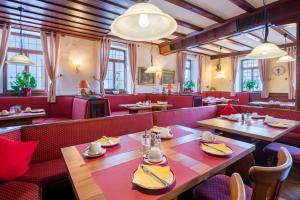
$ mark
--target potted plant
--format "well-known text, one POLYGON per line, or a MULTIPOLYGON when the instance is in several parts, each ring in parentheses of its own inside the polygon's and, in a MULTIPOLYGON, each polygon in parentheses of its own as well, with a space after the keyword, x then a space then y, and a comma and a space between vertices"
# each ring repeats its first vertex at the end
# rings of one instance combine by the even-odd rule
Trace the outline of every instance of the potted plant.
POLYGON ((30 73, 25 70, 23 70, 21 74, 17 74, 16 77, 16 81, 10 83, 11 85, 11 87, 14 91, 16 93, 19 95, 26 96, 31 96, 32 94, 32 89, 36 88, 36 80, 34 76, 30 73))
POLYGON ((186 80, 184 84, 184 92, 193 92, 193 89, 191 89, 195 87, 195 83, 193 81, 187 80, 186 80))
POLYGON ((256 81, 254 80, 247 80, 249 81, 245 81, 244 84, 244 89, 245 87, 248 92, 252 92, 254 88, 255 89, 258 89, 258 85, 256 81))
POLYGON ((115 84, 114 89, 113 87, 112 93, 116 95, 119 94, 120 90, 119 92, 119 85, 117 84, 115 84))

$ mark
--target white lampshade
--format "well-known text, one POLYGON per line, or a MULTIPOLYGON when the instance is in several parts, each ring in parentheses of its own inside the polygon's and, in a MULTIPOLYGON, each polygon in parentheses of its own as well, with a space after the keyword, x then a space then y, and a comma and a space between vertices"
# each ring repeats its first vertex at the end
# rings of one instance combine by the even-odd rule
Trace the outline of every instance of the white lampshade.
POLYGON ((281 57, 275 62, 278 63, 283 63, 296 61, 296 59, 288 55, 286 55, 281 57))
POLYGON ((218 79, 225 78, 225 75, 223 71, 218 71, 216 77, 218 79))
POLYGON ((111 26, 111 30, 113 34, 119 37, 127 40, 140 41, 151 41, 160 39, 168 36, 172 34, 177 28, 177 23, 174 18, 169 15, 164 13, 157 7, 149 3, 137 3, 129 8, 124 14, 116 18, 113 22, 111 26))
POLYGON ((35 65, 35 63, 31 61, 29 57, 28 57, 23 54, 18 54, 11 57, 11 58, 6 61, 6 63, 11 64, 19 65, 23 65, 24 67, 24 65, 29 66, 35 65))
POLYGON ((156 73, 161 71, 161 69, 159 67, 151 66, 150 67, 149 66, 145 72, 146 73, 156 73))
POLYGON ((276 45, 275 44, 266 42, 266 43, 261 44, 253 49, 250 54, 246 55, 246 58, 253 59, 268 59, 275 58, 279 57, 284 56, 288 53, 286 52, 281 49, 276 45))

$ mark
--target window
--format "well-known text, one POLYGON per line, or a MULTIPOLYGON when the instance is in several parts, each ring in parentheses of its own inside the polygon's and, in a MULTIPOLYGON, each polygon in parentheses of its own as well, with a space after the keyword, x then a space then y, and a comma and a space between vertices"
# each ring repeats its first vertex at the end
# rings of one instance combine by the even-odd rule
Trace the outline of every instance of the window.
POLYGON ((192 60, 188 59, 187 58, 185 65, 185 80, 191 81, 192 77, 191 79, 192 70, 191 72, 192 68, 192 60))
POLYGON ((241 75, 242 81, 241 79, 242 87, 242 91, 247 91, 247 89, 245 83, 248 81, 255 81, 257 85, 256 86, 253 90, 254 91, 261 91, 262 83, 261 85, 260 74, 258 64, 258 60, 243 60, 241 63, 241 75))
MULTIPOLYGON (((47 79, 46 70, 44 66, 43 55, 41 41, 40 37, 40 33, 36 32, 27 31, 23 31, 23 53, 31 59, 35 64, 34 66, 19 66, 11 64, 5 64, 4 69, 4 93, 12 92, 11 83, 15 81, 17 74, 20 74, 24 70, 31 73, 35 78, 37 83, 37 87, 33 91, 46 91, 47 87, 47 79)), ((6 57, 8 59, 15 55, 20 53, 21 40, 20 35, 18 29, 12 29, 11 34, 9 37, 8 45, 8 49, 6 57)))
POLYGON ((108 65, 108 69, 104 84, 105 89, 110 89, 108 90, 117 89, 124 90, 126 86, 126 51, 122 49, 115 48, 111 48, 110 53, 109 61, 108 65))

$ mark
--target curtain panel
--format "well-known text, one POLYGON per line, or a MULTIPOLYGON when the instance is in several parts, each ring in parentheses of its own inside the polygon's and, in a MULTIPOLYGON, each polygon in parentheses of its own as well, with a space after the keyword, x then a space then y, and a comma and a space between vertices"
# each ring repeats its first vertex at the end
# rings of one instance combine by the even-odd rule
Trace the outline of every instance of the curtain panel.
POLYGON ((51 103, 55 103, 56 101, 56 81, 58 77, 57 72, 58 74, 59 62, 60 48, 61 34, 52 32, 50 33, 46 33, 45 31, 41 31, 41 39, 43 51, 44 60, 46 69, 50 80, 51 82, 49 86, 48 95, 48 102, 51 103))
POLYGON ((259 63, 260 77, 262 85, 261 98, 268 98, 269 96, 269 90, 268 86, 269 78, 269 60, 265 59, 261 60, 259 60, 259 63))
POLYGON ((129 59, 130 71, 132 79, 133 84, 132 88, 133 94, 136 94, 136 87, 135 83, 136 77, 137 61, 137 45, 135 44, 128 44, 128 51, 129 59))
POLYGON ((0 70, 3 67, 6 56, 7 51, 8 47, 8 43, 9 37, 11 30, 11 26, 6 24, 4 24, 1 31, 2 32, 1 35, 0 53, 0 70))
POLYGON ((111 41, 108 39, 104 38, 104 39, 99 40, 99 56, 100 78, 99 76, 100 84, 100 93, 102 96, 106 96, 105 95, 104 81, 107 73, 109 60, 109 57, 111 45, 111 41))
POLYGON ((183 92, 185 76, 185 65, 187 57, 187 54, 183 52, 178 52, 177 55, 177 79, 179 87, 179 92, 183 92))
MULTIPOLYGON (((295 95, 296 79, 296 61, 293 61, 288 63, 288 68, 289 86, 288 99, 293 100, 291 99, 295 99, 295 95)), ((288 55, 294 58, 296 57, 296 47, 288 47, 287 50, 288 55)))
POLYGON ((231 88, 231 96, 235 96, 236 95, 235 91, 236 83, 237 70, 238 66, 238 57, 236 56, 232 56, 231 59, 231 81, 232 79, 231 88))
POLYGON ((200 92, 201 94, 202 90, 203 79, 202 75, 203 65, 203 60, 204 62, 206 58, 204 58, 206 57, 202 55, 198 55, 198 92, 200 92))

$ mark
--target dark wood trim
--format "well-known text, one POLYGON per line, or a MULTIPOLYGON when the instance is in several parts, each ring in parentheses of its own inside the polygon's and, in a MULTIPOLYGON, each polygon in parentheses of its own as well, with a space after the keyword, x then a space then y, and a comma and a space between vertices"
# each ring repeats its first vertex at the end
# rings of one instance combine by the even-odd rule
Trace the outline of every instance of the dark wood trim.
POLYGON ((195 5, 190 3, 183 0, 165 0, 168 2, 175 5, 200 15, 216 22, 221 23, 225 22, 226 21, 222 18, 206 10, 195 5))
MULTIPOLYGON (((234 56, 238 56, 245 55, 251 52, 251 50, 246 50, 248 51, 241 51, 230 53, 228 53, 216 55, 211 56, 211 59, 216 59, 221 58, 234 56)), ((286 45, 282 44, 284 45, 278 45, 279 47, 283 49, 284 47, 285 49, 285 45, 287 47, 291 47, 296 46, 296 43, 290 43, 286 45)))
POLYGON ((297 42, 295 41, 297 40, 295 36, 294 36, 289 32, 284 29, 283 28, 272 25, 271 28, 276 31, 276 32, 280 34, 284 37, 286 34, 287 39, 288 39, 293 42, 297 42))
POLYGON ((257 9, 245 0, 228 0, 230 1, 237 6, 244 10, 248 12, 253 12, 257 9))
POLYGON ((181 26, 191 29, 198 31, 204 30, 203 29, 203 28, 187 22, 177 19, 176 20, 177 24, 180 26, 181 26))
MULTIPOLYGON (((233 19, 229 20, 222 24, 212 27, 206 29, 198 33, 192 34, 185 37, 181 39, 175 40, 168 44, 160 45, 160 52, 165 55, 203 44, 215 41, 219 39, 237 35, 247 32, 251 32, 255 29, 262 28, 265 22, 264 17, 264 8, 260 8, 252 13, 248 13, 238 16, 233 19)), ((300 1, 288 0, 282 0, 270 4, 266 6, 268 10, 270 22, 276 25, 286 24, 295 22, 296 20, 300 18, 300 1)))
POLYGON ((175 32, 173 33, 171 34, 178 37, 185 37, 186 35, 187 34, 177 32, 175 32))

